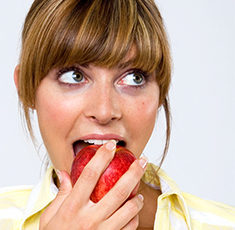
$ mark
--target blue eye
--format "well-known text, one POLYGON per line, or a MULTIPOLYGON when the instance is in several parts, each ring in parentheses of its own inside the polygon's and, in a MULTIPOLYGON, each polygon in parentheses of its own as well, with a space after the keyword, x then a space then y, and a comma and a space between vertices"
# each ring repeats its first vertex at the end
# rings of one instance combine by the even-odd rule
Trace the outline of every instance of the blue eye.
POLYGON ((141 72, 136 71, 134 72, 128 73, 117 83, 121 85, 137 86, 141 86, 145 84, 146 82, 146 78, 145 74, 141 72))
POLYGON ((69 69, 64 69, 59 72, 59 76, 58 78, 60 82, 67 84, 76 84, 84 82, 85 79, 83 74, 79 69, 75 68, 67 68, 69 69))

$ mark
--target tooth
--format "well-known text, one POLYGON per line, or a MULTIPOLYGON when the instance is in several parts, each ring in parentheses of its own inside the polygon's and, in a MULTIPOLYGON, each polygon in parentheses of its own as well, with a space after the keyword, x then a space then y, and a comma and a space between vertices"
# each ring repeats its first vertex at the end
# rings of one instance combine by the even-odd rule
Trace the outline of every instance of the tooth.
POLYGON ((96 140, 90 139, 88 140, 84 140, 85 143, 94 144, 94 141, 96 140))
MULTIPOLYGON (((92 139, 88 139, 86 140, 82 140, 86 143, 98 145, 102 145, 108 142, 110 140, 100 140, 92 139)), ((116 141, 117 144, 118 142, 118 140, 114 140, 116 141)))
POLYGON ((97 145, 102 145, 103 143, 103 141, 101 140, 94 140, 94 144, 97 145))
POLYGON ((91 140, 84 140, 85 143, 90 143, 91 140))

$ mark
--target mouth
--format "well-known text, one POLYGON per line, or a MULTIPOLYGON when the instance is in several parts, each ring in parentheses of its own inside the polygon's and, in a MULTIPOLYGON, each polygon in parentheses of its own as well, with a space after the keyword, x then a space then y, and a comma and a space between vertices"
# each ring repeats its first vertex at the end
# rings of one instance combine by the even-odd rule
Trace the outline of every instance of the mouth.
POLYGON ((110 140, 115 140, 117 145, 124 147, 126 146, 126 142, 124 140, 112 139, 85 139, 83 140, 78 140, 73 143, 73 147, 74 155, 75 157, 80 151, 80 150, 90 145, 102 145, 106 143, 110 140))

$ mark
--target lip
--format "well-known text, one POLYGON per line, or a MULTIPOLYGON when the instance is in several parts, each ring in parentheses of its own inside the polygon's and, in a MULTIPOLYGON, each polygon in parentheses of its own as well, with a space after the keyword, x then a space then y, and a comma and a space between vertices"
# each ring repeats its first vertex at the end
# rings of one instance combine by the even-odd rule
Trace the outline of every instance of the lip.
POLYGON ((82 149, 80 148, 86 147, 88 144, 81 143, 80 141, 89 140, 87 139, 100 140, 114 140, 121 141, 124 147, 125 145, 126 147, 126 142, 122 136, 115 134, 110 133, 108 134, 90 134, 80 137, 74 141, 72 145, 73 145, 74 156, 82 149), (77 144, 82 144, 82 146, 77 144))
POLYGON ((124 138, 122 136, 115 134, 89 134, 84 136, 83 136, 78 139, 81 140, 93 139, 98 140, 113 140, 113 139, 115 140, 124 141, 124 138))

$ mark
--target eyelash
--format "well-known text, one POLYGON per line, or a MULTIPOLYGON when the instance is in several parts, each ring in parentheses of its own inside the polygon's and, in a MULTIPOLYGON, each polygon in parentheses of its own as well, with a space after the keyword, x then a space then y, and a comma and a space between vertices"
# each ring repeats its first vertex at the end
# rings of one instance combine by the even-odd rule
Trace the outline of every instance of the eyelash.
MULTIPOLYGON (((60 77, 64 74, 71 71, 76 71, 80 72, 84 75, 83 71, 79 68, 75 66, 70 66, 72 67, 65 67, 59 70, 56 75, 57 75, 57 79, 60 84, 68 87, 78 87, 78 84, 66 83, 59 80, 60 77)), ((81 82, 80 85, 82 84, 81 82)))
POLYGON ((79 71, 81 70, 77 67, 73 66, 69 67, 65 67, 59 70, 57 74, 59 78, 62 74, 63 74, 70 71, 79 71))
POLYGON ((132 85, 128 87, 130 87, 137 90, 140 89, 144 88, 146 85, 146 83, 148 83, 150 76, 151 75, 146 72, 140 69, 130 69, 132 70, 128 71, 126 75, 129 74, 137 73, 143 75, 143 80, 144 78, 145 83, 140 85, 132 85))
MULTIPOLYGON (((125 75, 130 74, 136 73, 139 74, 143 75, 143 80, 144 78, 145 83, 140 85, 128 85, 123 87, 130 87, 136 90, 141 89, 145 87, 146 83, 148 83, 150 76, 150 74, 145 71, 144 71, 140 69, 134 68, 136 69, 131 69, 128 71, 127 71, 125 75)), ((69 83, 65 83, 60 81, 59 78, 65 73, 71 71, 76 71, 80 72, 84 75, 85 75, 81 69, 75 66, 70 66, 72 67, 67 67, 60 69, 57 73, 57 79, 59 83, 68 87, 78 87, 78 84, 77 84, 69 83)), ((82 83, 79 84, 80 86, 82 83)), ((123 79, 125 77, 124 75, 123 79)))

